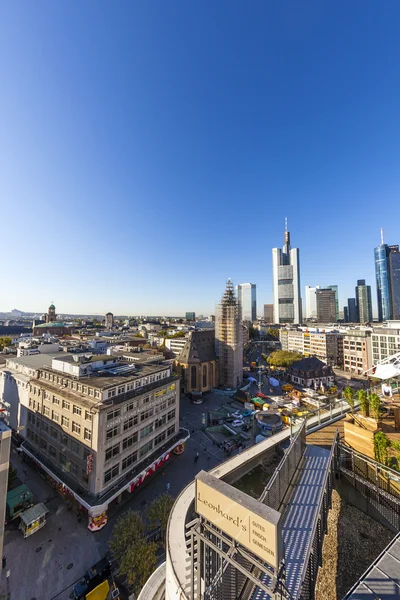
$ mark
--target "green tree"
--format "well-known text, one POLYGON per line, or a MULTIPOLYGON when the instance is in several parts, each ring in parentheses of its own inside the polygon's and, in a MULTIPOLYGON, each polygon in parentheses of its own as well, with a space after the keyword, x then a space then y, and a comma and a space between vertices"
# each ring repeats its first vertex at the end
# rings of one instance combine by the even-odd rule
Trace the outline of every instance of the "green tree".
POLYGON ((166 531, 170 512, 174 503, 174 498, 167 494, 162 494, 152 502, 147 511, 147 517, 151 526, 155 527, 160 526, 161 530, 161 534, 162 542, 165 548, 166 531))
POLYGON ((7 347, 11 345, 12 343, 12 342, 11 338, 7 337, 0 337, 0 351, 4 349, 4 347, 7 347))
POLYGON ((301 354, 294 352, 278 350, 271 353, 266 361, 271 365, 277 367, 282 367, 286 368, 290 367, 293 363, 302 359, 303 358, 301 354))
POLYGON ((380 398, 376 393, 372 393, 369 399, 369 410, 370 416, 376 420, 378 420, 379 416, 380 406, 380 398))
POLYGON ((131 546, 144 539, 144 533, 145 529, 142 517, 137 511, 128 511, 125 516, 119 519, 113 529, 111 538, 109 544, 110 549, 115 559, 121 564, 126 553, 131 546))
POLYGON ((155 542, 147 543, 145 539, 139 539, 136 543, 132 543, 125 553, 121 560, 119 572, 127 576, 128 583, 132 586, 135 594, 138 595, 146 582, 155 569, 157 564, 157 545, 155 542))
POLYGON ((360 411, 361 413, 364 417, 368 417, 369 415, 369 399, 365 390, 360 390, 357 392, 357 396, 360 407, 360 411))
POLYGON ((390 441, 390 446, 394 451, 395 449, 396 453, 395 457, 393 457, 393 459, 395 463, 396 464, 392 466, 397 470, 400 471, 400 443, 395 441, 390 441))
POLYGON ((10 490, 17 477, 17 471, 13 468, 11 464, 9 465, 8 478, 7 490, 10 490))
POLYGON ((268 330, 268 335, 276 339, 279 339, 279 329, 273 328, 270 327, 268 330))
POLYGON ((383 431, 377 431, 374 436, 374 452, 376 460, 384 465, 386 465, 388 461, 388 448, 390 443, 387 437, 383 431))
POLYGON ((353 412, 354 408, 354 391, 350 386, 346 386, 343 392, 343 396, 349 405, 350 407, 351 412, 353 412))

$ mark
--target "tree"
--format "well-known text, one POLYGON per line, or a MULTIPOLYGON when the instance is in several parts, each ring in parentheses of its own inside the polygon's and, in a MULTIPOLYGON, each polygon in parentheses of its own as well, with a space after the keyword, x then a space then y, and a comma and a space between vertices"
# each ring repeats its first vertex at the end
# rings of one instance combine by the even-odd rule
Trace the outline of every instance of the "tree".
POLYGON ((358 400, 360 407, 361 414, 365 417, 369 417, 369 399, 365 390, 358 390, 357 395, 358 400))
POLYGON ((149 543, 144 539, 139 539, 136 543, 132 543, 121 559, 119 572, 127 576, 128 583, 132 586, 135 594, 138 595, 140 591, 150 576, 155 570, 157 563, 157 544, 154 542, 149 543))
POLYGON ((279 329, 271 328, 271 326, 268 330, 268 335, 276 339, 279 339, 279 329))
POLYGON ((136 511, 129 511, 125 516, 118 520, 113 529, 112 536, 109 543, 110 549, 115 559, 121 564, 126 553, 131 546, 144 539, 144 533, 145 527, 141 515, 136 511))
POLYGON ((270 365, 277 367, 282 367, 286 368, 290 367, 293 363, 302 359, 303 358, 301 354, 294 352, 279 350, 271 353, 267 360, 270 365))
POLYGON ((388 448, 390 443, 387 437, 383 431, 377 431, 374 436, 374 451, 376 460, 384 465, 386 465, 388 461, 388 448))
POLYGON ((4 349, 4 347, 7 347, 11 345, 12 343, 12 342, 11 338, 7 337, 0 337, 0 351, 4 349))
POLYGON ((174 498, 167 494, 162 494, 152 502, 147 511, 147 517, 152 527, 160 526, 161 530, 161 539, 165 548, 166 531, 170 512, 174 503, 174 498))
POLYGON ((343 396, 349 405, 350 407, 351 412, 353 412, 354 408, 354 391, 350 386, 346 386, 343 392, 343 396))
POLYGON ((17 471, 13 468, 11 464, 9 466, 8 477, 8 481, 7 488, 8 492, 10 489, 17 477, 17 471))
POLYGON ((375 393, 372 393, 369 399, 369 408, 370 416, 376 420, 378 420, 379 416, 380 406, 380 400, 379 396, 375 393))

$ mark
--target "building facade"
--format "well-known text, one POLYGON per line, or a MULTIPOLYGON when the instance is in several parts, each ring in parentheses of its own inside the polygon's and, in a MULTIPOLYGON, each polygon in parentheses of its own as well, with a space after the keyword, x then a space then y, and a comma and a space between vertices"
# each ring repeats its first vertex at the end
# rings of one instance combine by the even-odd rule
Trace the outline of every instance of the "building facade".
POLYGON ((358 280, 357 285, 355 289, 356 295, 356 302, 357 310, 358 322, 363 323, 372 323, 373 317, 372 310, 372 306, 371 287, 366 284, 365 280, 358 280))
POLYGON ((357 330, 351 330, 344 333, 342 341, 343 345, 343 370, 347 372, 354 373, 358 375, 364 374, 372 365, 371 338, 371 334, 369 331, 357 330))
POLYGON ((286 226, 283 249, 273 248, 272 253, 273 290, 274 296, 274 318, 276 323, 281 324, 289 323, 298 324, 302 323, 302 308, 300 286, 300 268, 299 249, 290 247, 290 234, 286 226))
POLYGON ((317 289, 320 289, 320 286, 311 287, 306 285, 305 290, 306 317, 308 319, 312 319, 317 318, 317 314, 316 293, 317 289))
POLYGON ((289 351, 298 352, 306 357, 315 356, 327 364, 341 366, 342 362, 342 335, 335 332, 324 332, 304 330, 295 330, 282 328, 280 331, 280 339, 282 350, 289 351))
POLYGON ((274 313, 273 308, 274 308, 273 304, 264 304, 263 314, 264 320, 267 324, 273 324, 274 322, 274 313))
POLYGON ((338 285, 328 285, 327 288, 332 290, 335 292, 335 296, 336 314, 336 321, 340 320, 339 319, 339 298, 338 285))
POLYGON ((57 321, 55 305, 53 303, 49 306, 48 311, 45 320, 46 323, 51 323, 57 321))
POLYGON ((236 294, 239 306, 240 317, 242 321, 248 321, 252 322, 256 321, 257 316, 256 299, 256 285, 251 283, 244 283, 236 286, 236 294))
POLYGON ((0 553, 3 558, 4 526, 6 518, 6 505, 8 482, 9 463, 11 446, 11 430, 0 420, 0 553))
POLYGON ((400 255, 399 246, 391 246, 389 247, 391 250, 389 255, 390 277, 391 293, 392 309, 392 320, 400 320, 400 255))
POLYGON ((186 312, 185 315, 185 319, 189 321, 195 321, 195 312, 186 312))
POLYGON ((318 322, 323 323, 331 323, 336 322, 336 296, 335 291, 327 288, 328 289, 316 289, 317 318, 318 322))
POLYGON ((232 388, 236 388, 242 383, 243 377, 243 333, 238 304, 231 281, 228 280, 225 291, 220 304, 217 307, 216 313, 215 334, 215 345, 216 353, 219 359, 219 380, 221 385, 232 388))
POLYGON ((374 365, 394 354, 400 352, 400 321, 392 327, 373 327, 371 336, 372 350, 372 365, 374 365))
POLYGON ((200 392, 204 393, 210 391, 218 385, 218 368, 217 357, 215 349, 215 330, 207 330, 205 331, 191 331, 184 345, 175 362, 175 367, 181 378, 181 385, 184 393, 200 392))
POLYGON ((67 355, 53 357, 50 367, 34 368, 26 384, 25 393, 19 396, 25 416, 19 421, 26 424, 20 431, 24 441, 21 448, 38 467, 55 482, 88 513, 90 530, 100 529, 107 522, 107 505, 125 491, 131 492, 164 461, 168 459, 171 452, 181 447, 189 432, 179 429, 179 376, 173 375, 170 362, 135 364, 126 362, 120 357, 104 355, 67 355))
POLYGON ((358 323, 359 321, 358 315, 357 312, 357 308, 356 299, 354 298, 348 298, 348 322, 351 323, 358 323))

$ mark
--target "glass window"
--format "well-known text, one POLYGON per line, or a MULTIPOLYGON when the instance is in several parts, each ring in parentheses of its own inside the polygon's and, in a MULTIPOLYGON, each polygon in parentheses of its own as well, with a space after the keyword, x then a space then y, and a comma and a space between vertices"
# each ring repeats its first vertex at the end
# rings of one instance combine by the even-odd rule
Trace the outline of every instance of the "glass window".
POLYGON ((138 416, 136 415, 129 418, 129 419, 124 422, 123 429, 125 431, 129 429, 138 424, 138 416))
POLYGON ((120 416, 120 409, 116 409, 107 413, 107 421, 109 421, 119 416, 120 416))
POLYGON ((49 445, 48 451, 49 449, 49 453, 52 457, 56 457, 57 452, 56 451, 55 447, 54 447, 51 445, 49 445))
POLYGON ((119 425, 117 425, 106 431, 106 438, 107 440, 111 439, 116 436, 120 433, 120 429, 119 425))
POLYGON ((104 475, 104 484, 105 484, 111 480, 113 478, 119 474, 119 464, 115 465, 106 471, 104 475))
POLYGON ((69 402, 65 400, 63 400, 62 403, 62 408, 68 410, 70 410, 70 402, 69 402))
POLYGON ((162 415, 164 416, 160 417, 154 421, 154 425, 155 429, 157 429, 161 427, 166 424, 166 415, 162 415))
POLYGON ((141 419, 140 417, 141 422, 142 422, 147 419, 153 416, 153 409, 149 409, 140 414, 141 419))
POLYGON ((53 410, 52 413, 52 420, 58 423, 59 421, 59 414, 57 413, 53 410))
POLYGON ((72 424, 72 431, 77 434, 80 435, 81 431, 81 425, 73 421, 72 424))
POLYGON ((119 443, 107 449, 105 453, 105 460, 106 462, 116 456, 120 453, 120 445, 119 443))
POLYGON ((69 428, 69 418, 68 418, 64 416, 62 416, 62 418, 61 423, 63 427, 69 428))
POLYGON ((142 439, 147 436, 151 434, 153 430, 153 423, 150 424, 140 430, 140 439, 142 439))
POLYGON ((174 434, 175 432, 175 425, 174 425, 168 429, 167 430, 167 436, 170 436, 174 434))
POLYGON ((122 470, 124 470, 126 469, 134 463, 137 459, 137 452, 133 452, 133 453, 126 457, 122 462, 122 470))
POLYGON ((59 455, 59 463, 62 465, 60 466, 65 466, 67 462, 67 458, 64 454, 60 452, 59 455))
POLYGON ((163 442, 166 438, 166 433, 165 431, 156 436, 156 437, 154 441, 154 445, 157 446, 163 442))
POLYGON ((84 439, 88 441, 91 441, 91 431, 89 429, 85 428, 84 431, 84 439))
POLYGON ((122 386, 118 387, 118 394, 123 394, 125 391, 125 386, 122 386))
POLYGON ((52 427, 51 428, 50 434, 54 439, 58 439, 58 434, 57 430, 52 427))
POLYGON ((46 406, 43 407, 43 412, 45 416, 49 416, 50 414, 50 409, 46 406))
POLYGON ((175 418, 175 409, 167 413, 167 421, 169 421, 175 418))
POLYGON ((153 442, 152 440, 148 442, 145 445, 140 448, 139 452, 139 456, 142 457, 152 450, 153 446, 153 442))
POLYGON ((82 410, 79 406, 75 405, 73 405, 73 414, 80 416, 81 416, 82 412, 82 410))
POLYGON ((138 438, 138 435, 136 431, 134 434, 130 436, 125 438, 123 441, 123 450, 125 450, 137 442, 138 438))
POLYGON ((59 405, 60 403, 59 399, 55 396, 53 394, 53 398, 52 400, 53 404, 59 405))
POLYGON ((72 440, 71 441, 71 448, 72 452, 76 454, 76 455, 80 455, 80 446, 76 441, 72 440))
POLYGON ((91 415, 90 411, 85 410, 85 420, 91 421, 92 419, 92 413, 91 415))

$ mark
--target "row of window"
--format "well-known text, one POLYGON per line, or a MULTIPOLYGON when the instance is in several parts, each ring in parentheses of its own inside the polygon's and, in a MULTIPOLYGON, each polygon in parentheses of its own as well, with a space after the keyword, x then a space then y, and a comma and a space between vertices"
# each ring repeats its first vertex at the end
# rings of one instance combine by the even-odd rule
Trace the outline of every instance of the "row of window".
MULTIPOLYGON (((175 426, 171 426, 168 430, 161 433, 152 440, 143 445, 139 450, 134 452, 123 459, 121 464, 119 463, 109 468, 104 474, 104 485, 134 464, 138 459, 141 459, 154 449, 165 441, 167 437, 171 436, 175 431, 175 426)), ((118 455, 120 450, 119 447, 119 443, 113 447, 114 456, 118 455)), ((107 453, 113 449, 111 448, 106 451, 106 460, 111 460, 111 456, 107 459, 107 453)))
MULTIPOLYGON (((29 397, 29 407, 31 407, 35 410, 40 410, 40 403, 29 397)), ((72 413, 77 416, 82 417, 82 408, 74 404, 72 406, 72 413)), ((61 405, 62 409, 66 410, 71 411, 71 403, 63 398, 61 405)), ((89 410, 84 410, 84 416, 85 420, 90 421, 92 420, 92 415, 89 410)), ((50 417, 50 411, 49 406, 43 405, 43 415, 50 417)), ((53 395, 52 402, 55 406, 60 406, 60 399, 53 395)), ((45 394, 49 394, 46 391, 45 394)))
POLYGON ((167 370, 162 372, 147 376, 125 385, 116 387, 109 390, 107 396, 109 398, 122 394, 133 389, 138 389, 155 381, 158 381, 169 376, 169 371, 167 370))
POLYGON ((71 379, 56 375, 54 373, 47 371, 41 371, 41 377, 46 380, 56 384, 61 385, 68 389, 68 388, 83 394, 91 396, 97 398, 101 398, 101 393, 99 390, 95 389, 71 379))
MULTIPOLYGON (((46 421, 42 420, 39 416, 35 417, 35 415, 28 411, 28 422, 39 428, 43 432, 49 434, 54 439, 60 439, 61 443, 68 446, 68 440, 70 440, 72 450, 77 454, 81 453, 80 449, 81 447, 78 443, 67 435, 51 426, 46 421)), ((81 426, 73 421, 72 426, 72 431, 80 436, 81 430, 81 426)), ((84 431, 84 440, 91 442, 91 431, 85 428, 84 431)), ((69 428, 69 420, 64 421, 65 417, 62 417, 62 425, 67 428, 69 428)))
MULTIPOLYGON (((107 422, 108 422, 120 416, 124 412, 129 412, 133 410, 138 408, 139 404, 139 400, 135 400, 130 402, 124 407, 114 408, 108 412, 106 418, 107 422)), ((167 405, 170 406, 174 404, 176 399, 175 396, 173 396, 167 400, 162 401, 151 410, 157 412, 163 411, 163 406, 167 401, 167 405)), ((149 403, 151 399, 150 396, 147 396, 141 400, 140 405, 144 406, 149 403)), ((161 390, 164 394, 170 390, 161 390)))
MULTIPOLYGON (((140 439, 147 436, 153 431, 153 427, 157 422, 156 428, 170 421, 175 418, 176 413, 175 408, 167 413, 164 417, 158 418, 155 422, 148 425, 140 430, 140 439), (165 416, 166 421, 164 419, 165 416)), ((106 431, 106 441, 118 436, 121 432, 121 425, 117 424, 106 431)), ((123 425, 123 432, 128 430, 139 423, 139 417, 140 416, 136 415, 129 418, 123 425)), ((147 419, 153 416, 153 409, 152 409, 141 414, 140 423, 147 419)))

